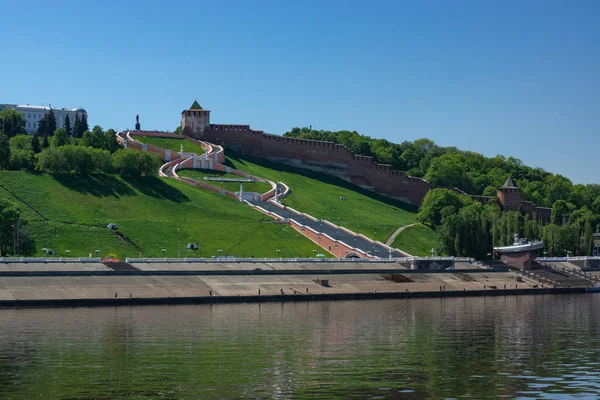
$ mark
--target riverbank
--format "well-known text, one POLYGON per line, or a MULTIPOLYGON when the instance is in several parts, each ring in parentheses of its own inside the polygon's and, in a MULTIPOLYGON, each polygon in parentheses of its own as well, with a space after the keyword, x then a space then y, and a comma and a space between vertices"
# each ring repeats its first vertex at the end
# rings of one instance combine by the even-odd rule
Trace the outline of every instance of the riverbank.
POLYGON ((136 263, 124 265, 93 263, 0 263, 0 307, 54 307, 193 304, 260 302, 317 301, 451 297, 496 296, 586 292, 584 288, 549 287, 531 277, 523 276, 505 269, 479 269, 473 264, 466 263, 457 269, 443 272, 411 270, 401 263, 391 262, 380 263, 366 262, 343 263, 305 262, 258 262, 170 263, 136 263))
POLYGON ((47 299, 9 300, 0 300, 0 308, 43 308, 76 307, 138 306, 169 305, 212 304, 239 303, 296 302, 323 301, 400 299, 423 298, 487 297, 533 295, 541 295, 586 293, 585 288, 530 288, 526 289, 501 289, 426 292, 389 292, 355 293, 311 294, 305 294, 238 296, 209 296, 187 297, 127 298, 47 299))

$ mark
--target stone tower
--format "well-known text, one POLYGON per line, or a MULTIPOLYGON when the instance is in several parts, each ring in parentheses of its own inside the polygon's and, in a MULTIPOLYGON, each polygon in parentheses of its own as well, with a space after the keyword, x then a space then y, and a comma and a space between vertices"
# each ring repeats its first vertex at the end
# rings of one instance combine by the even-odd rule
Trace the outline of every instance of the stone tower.
POLYGON ((199 139, 210 124, 210 110, 204 110, 196 100, 189 109, 182 111, 182 120, 181 125, 183 134, 187 136, 199 139))
POLYGON ((497 191, 497 196, 505 210, 512 211, 516 211, 520 210, 522 198, 522 194, 520 189, 510 175, 506 180, 504 184, 497 191))

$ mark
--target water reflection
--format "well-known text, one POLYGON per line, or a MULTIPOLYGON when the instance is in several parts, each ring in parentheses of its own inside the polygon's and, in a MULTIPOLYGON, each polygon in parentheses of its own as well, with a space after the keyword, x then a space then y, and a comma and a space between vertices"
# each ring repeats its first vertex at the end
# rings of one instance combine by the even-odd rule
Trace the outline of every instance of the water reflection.
POLYGON ((455 299, 425 299, 343 302, 72 309, 0 310, 0 398, 57 398, 66 399, 99 398, 113 399, 126 398, 357 398, 374 397, 387 399, 471 396, 477 398, 492 396, 562 398, 566 395, 600 396, 599 321, 596 311, 600 298, 597 294, 455 299))

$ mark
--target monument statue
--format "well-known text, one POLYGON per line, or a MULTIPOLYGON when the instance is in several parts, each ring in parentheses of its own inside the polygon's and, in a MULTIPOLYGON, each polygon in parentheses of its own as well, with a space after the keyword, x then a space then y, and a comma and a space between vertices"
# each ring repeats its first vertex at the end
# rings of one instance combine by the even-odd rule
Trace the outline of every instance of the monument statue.
POLYGON ((135 130, 139 131, 141 126, 140 127, 139 119, 139 115, 136 115, 136 119, 135 130))

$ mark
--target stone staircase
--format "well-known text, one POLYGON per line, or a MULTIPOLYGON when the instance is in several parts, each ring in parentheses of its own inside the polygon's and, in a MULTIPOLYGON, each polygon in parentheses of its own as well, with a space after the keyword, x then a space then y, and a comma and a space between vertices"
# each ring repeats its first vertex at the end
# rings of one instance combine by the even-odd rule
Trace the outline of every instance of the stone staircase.
POLYGON ((527 271, 522 271, 522 274, 539 282, 545 285, 551 285, 557 287, 591 287, 594 285, 594 281, 590 278, 577 273, 572 270, 559 270, 537 263, 533 264, 534 269, 527 271))

